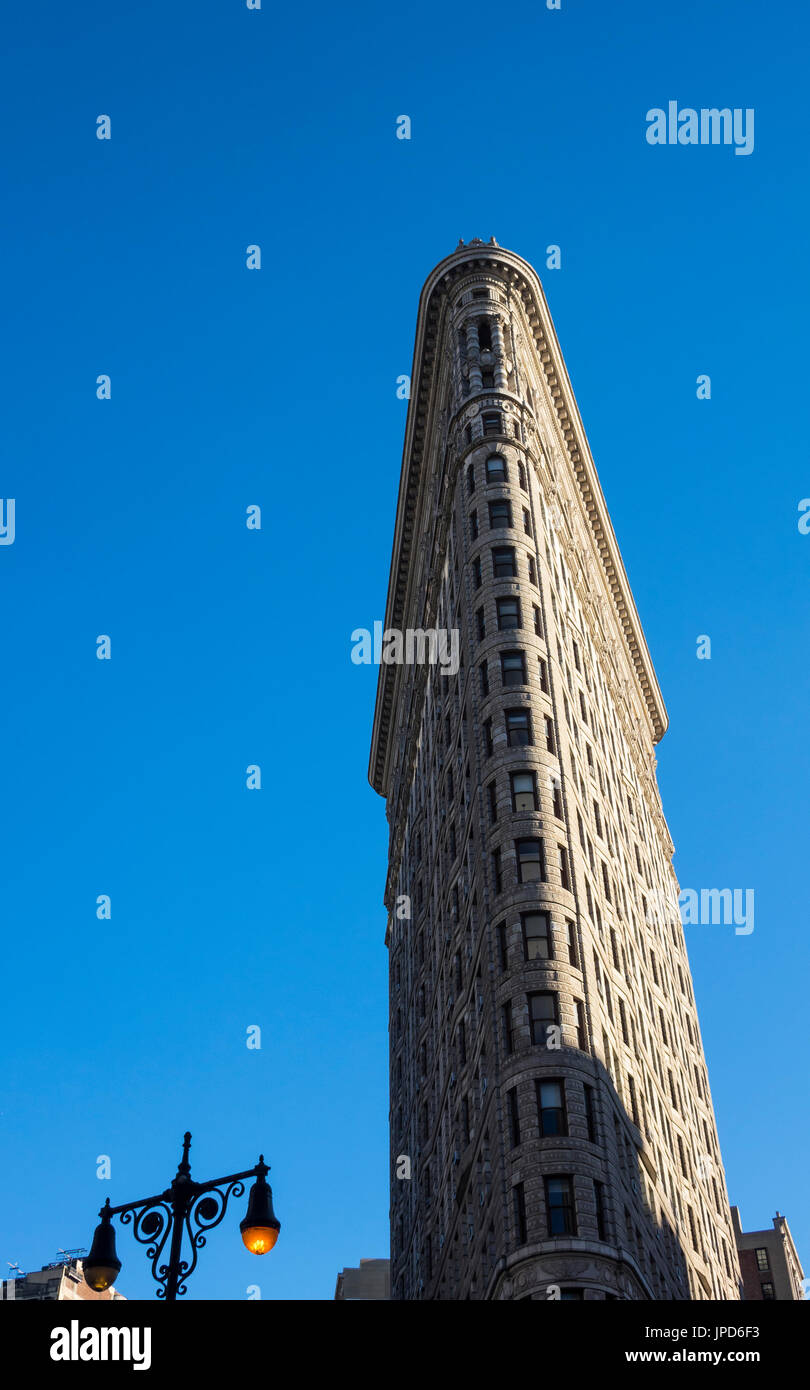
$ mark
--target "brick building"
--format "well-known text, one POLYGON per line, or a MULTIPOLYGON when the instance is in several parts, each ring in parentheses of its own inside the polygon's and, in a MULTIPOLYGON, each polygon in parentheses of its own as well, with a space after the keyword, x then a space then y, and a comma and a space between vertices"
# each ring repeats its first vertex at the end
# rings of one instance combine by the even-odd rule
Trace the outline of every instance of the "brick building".
POLYGON ((83 1264, 80 1258, 55 1262, 40 1269, 7 1281, 2 1286, 2 1301, 71 1301, 76 1300, 99 1301, 126 1301, 124 1296, 113 1287, 103 1292, 98 1292, 90 1288, 83 1276, 83 1264))
POLYGON ((739 1208, 734 1205, 731 1209, 732 1222, 740 1264, 746 1301, 771 1301, 804 1300, 804 1277, 802 1267, 785 1217, 778 1210, 772 1221, 772 1229, 749 1232, 743 1232, 739 1208))

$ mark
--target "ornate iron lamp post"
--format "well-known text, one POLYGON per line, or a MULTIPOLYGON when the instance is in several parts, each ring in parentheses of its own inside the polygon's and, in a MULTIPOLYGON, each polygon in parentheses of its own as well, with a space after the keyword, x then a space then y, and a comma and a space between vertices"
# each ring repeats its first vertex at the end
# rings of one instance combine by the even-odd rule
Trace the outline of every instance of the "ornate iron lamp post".
POLYGON ((224 1216, 230 1198, 243 1196, 245 1179, 256 1178, 250 1192, 247 1214, 240 1224, 243 1242, 253 1254, 268 1253, 275 1244, 281 1228, 272 1207, 272 1191, 265 1179, 269 1169, 261 1156, 253 1169, 200 1183, 191 1180, 188 1154, 192 1135, 185 1132, 182 1158, 170 1187, 156 1196, 112 1207, 108 1198, 100 1213, 101 1220, 95 1232, 90 1253, 84 1262, 84 1277, 92 1289, 101 1292, 113 1285, 122 1265, 117 1257, 112 1217, 120 1216, 122 1225, 132 1224, 136 1241, 147 1246, 146 1253, 152 1264, 152 1274, 158 1284, 157 1297, 173 1301, 187 1293, 187 1280, 195 1269, 199 1250, 206 1244, 207 1232, 218 1226, 224 1216), (191 1260, 180 1259, 184 1228, 191 1246, 191 1260), (168 1263, 159 1263, 169 1237, 170 1246, 168 1263))

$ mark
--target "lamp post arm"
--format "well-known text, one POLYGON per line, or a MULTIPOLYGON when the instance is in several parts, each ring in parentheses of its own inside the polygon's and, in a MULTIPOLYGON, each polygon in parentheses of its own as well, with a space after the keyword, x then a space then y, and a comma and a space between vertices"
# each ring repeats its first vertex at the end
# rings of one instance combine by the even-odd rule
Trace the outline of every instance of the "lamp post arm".
POLYGON ((106 1206, 100 1209, 99 1214, 113 1216, 126 1212, 149 1207, 171 1199, 172 1195, 171 1188, 162 1193, 146 1198, 135 1201, 114 1206, 106 1206))
POLYGON ((261 1163, 249 1170, 213 1179, 203 1183, 193 1184, 198 1194, 218 1187, 244 1180, 251 1177, 257 1177, 263 1172, 269 1171, 265 1164, 261 1163))
MULTIPOLYGON (((251 1169, 199 1183, 189 1178, 185 1186, 187 1193, 192 1196, 229 1184, 252 1177, 257 1177, 270 1170, 261 1160, 251 1169)), ((173 1188, 169 1187, 161 1193, 142 1199, 113 1206, 106 1206, 99 1210, 99 1215, 106 1213, 111 1216, 118 1215, 126 1211, 133 1211, 154 1205, 164 1201, 171 1201, 174 1196, 173 1188)))

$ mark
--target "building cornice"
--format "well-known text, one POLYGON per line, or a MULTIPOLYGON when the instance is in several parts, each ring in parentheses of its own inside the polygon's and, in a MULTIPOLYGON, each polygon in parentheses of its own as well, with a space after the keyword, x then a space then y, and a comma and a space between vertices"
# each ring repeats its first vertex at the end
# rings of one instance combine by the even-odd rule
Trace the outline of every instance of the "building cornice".
MULTIPOLYGON (((416 559, 414 543, 422 503, 433 494, 434 477, 428 477, 432 418, 435 408, 436 358, 449 308, 449 291, 462 276, 490 270, 521 296, 559 431, 602 566, 604 577, 650 722, 653 743, 660 740, 667 728, 667 715, 573 391, 540 280, 530 265, 517 255, 493 244, 473 243, 461 247, 437 265, 423 287, 419 305, 409 401, 384 627, 400 630, 407 626, 408 602, 416 559)), ((387 795, 392 757, 392 736, 400 667, 380 665, 369 768, 369 782, 381 795, 387 795)), ((434 454, 435 466, 444 467, 444 458, 434 454)))

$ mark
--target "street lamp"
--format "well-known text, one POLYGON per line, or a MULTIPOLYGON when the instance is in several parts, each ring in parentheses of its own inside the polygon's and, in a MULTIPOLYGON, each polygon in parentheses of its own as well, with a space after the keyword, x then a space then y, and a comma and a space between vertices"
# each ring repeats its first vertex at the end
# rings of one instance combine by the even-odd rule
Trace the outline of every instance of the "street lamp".
POLYGON ((184 1134, 183 1155, 170 1187, 156 1196, 112 1207, 108 1198, 100 1213, 101 1220, 95 1231, 90 1252, 83 1264, 84 1276, 90 1287, 99 1292, 107 1291, 120 1273, 121 1263, 117 1256, 112 1218, 119 1215, 122 1225, 132 1224, 136 1241, 147 1246, 146 1254, 151 1261, 153 1277, 158 1284, 157 1297, 173 1301, 187 1292, 187 1281, 196 1266, 199 1251, 206 1243, 207 1233, 222 1222, 230 1196, 241 1197, 245 1189, 244 1179, 256 1178, 250 1191, 247 1214, 240 1224, 243 1243, 250 1252, 259 1255, 269 1252, 277 1241, 280 1225, 273 1211, 272 1191, 266 1180, 268 1169, 261 1154, 258 1163, 253 1169, 200 1183, 191 1180, 188 1157, 192 1134, 184 1134), (180 1259, 184 1228, 191 1246, 191 1261, 180 1259), (171 1239, 168 1265, 159 1262, 169 1236, 171 1239))

